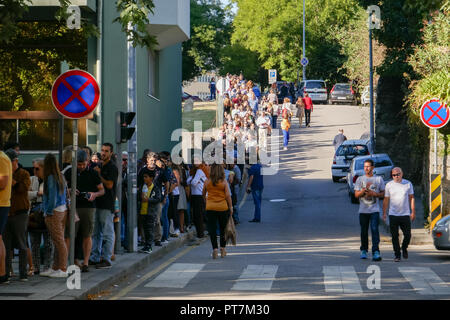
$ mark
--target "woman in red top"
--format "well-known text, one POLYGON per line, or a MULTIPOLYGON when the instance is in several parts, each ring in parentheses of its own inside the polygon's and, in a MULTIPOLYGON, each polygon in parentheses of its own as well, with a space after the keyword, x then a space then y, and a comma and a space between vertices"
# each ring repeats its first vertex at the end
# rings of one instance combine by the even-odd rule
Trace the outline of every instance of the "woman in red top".
POLYGON ((313 110, 313 104, 311 99, 308 94, 308 93, 305 92, 303 100, 305 112, 305 123, 306 127, 310 127, 310 120, 311 114, 313 110))

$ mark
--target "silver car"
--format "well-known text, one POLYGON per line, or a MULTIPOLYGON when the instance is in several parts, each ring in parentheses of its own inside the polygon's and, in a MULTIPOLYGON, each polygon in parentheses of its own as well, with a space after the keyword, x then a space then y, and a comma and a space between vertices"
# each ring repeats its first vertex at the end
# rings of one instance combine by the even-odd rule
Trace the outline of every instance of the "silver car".
POLYGON ((346 177, 350 166, 351 161, 354 157, 359 156, 366 155, 370 154, 369 149, 367 144, 367 140, 361 140, 357 139, 355 140, 347 140, 342 143, 335 152, 331 168, 332 174, 332 178, 333 182, 338 182, 342 178, 346 177))
POLYGON ((436 224, 432 231, 432 236, 435 248, 439 250, 450 250, 450 215, 448 215, 439 220, 436 224))
POLYGON ((386 184, 391 179, 392 181, 391 172, 394 166, 392 161, 388 155, 384 153, 380 154, 374 154, 366 156, 360 156, 353 158, 350 167, 349 171, 347 174, 347 183, 349 196, 352 203, 358 203, 359 201, 355 196, 354 189, 354 185, 358 177, 365 175, 364 168, 364 161, 369 159, 373 160, 375 167, 373 173, 377 176, 381 176, 386 184))

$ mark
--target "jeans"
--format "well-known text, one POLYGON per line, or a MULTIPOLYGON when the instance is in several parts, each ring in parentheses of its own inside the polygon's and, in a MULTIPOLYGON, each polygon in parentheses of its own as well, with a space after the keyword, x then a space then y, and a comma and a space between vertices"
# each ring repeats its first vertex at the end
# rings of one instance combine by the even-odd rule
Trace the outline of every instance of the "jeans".
POLYGON ((389 215, 390 230, 392 237, 392 241, 394 252, 396 257, 400 257, 401 255, 400 249, 405 250, 408 248, 409 243, 411 239, 411 225, 410 216, 397 216, 389 215), (399 232, 398 230, 399 226, 402 231, 404 237, 401 248, 399 242, 399 232))
POLYGON ((305 126, 308 126, 310 122, 311 113, 311 109, 305 109, 305 126))
POLYGON ((372 253, 379 250, 379 244, 380 240, 379 231, 379 211, 374 213, 360 213, 359 217, 361 229, 361 245, 360 250, 368 251, 368 230, 370 225, 372 240, 372 253))
POLYGON ((277 115, 273 115, 272 120, 272 128, 277 128, 277 120, 278 116, 277 115))
POLYGON ((92 238, 92 250, 90 260, 94 262, 99 262, 101 258, 111 263, 111 257, 113 252, 114 244, 114 232, 113 215, 111 211, 107 209, 101 209, 97 208, 95 214, 94 232, 92 238))
POLYGON ((163 241, 168 240, 169 236, 169 228, 170 226, 168 216, 168 212, 170 201, 170 197, 168 197, 166 202, 162 209, 161 219, 163 232, 162 230, 162 236, 161 241, 163 241))
POLYGON ((283 135, 283 146, 286 147, 287 147, 289 140, 289 131, 283 130, 282 129, 283 135))
POLYGON ((203 218, 204 204, 203 197, 200 195, 192 195, 191 198, 191 204, 193 208, 193 218, 198 238, 203 238, 204 236, 204 222, 203 218))
POLYGON ((254 202, 255 207, 254 216, 254 220, 260 221, 261 219, 261 209, 262 195, 262 191, 264 190, 260 189, 262 190, 252 190, 252 194, 254 202))
POLYGON ((156 207, 159 205, 153 206, 149 204, 150 206, 147 215, 143 215, 143 229, 145 238, 145 242, 144 247, 151 248, 154 237, 154 233, 156 224, 156 220, 158 208, 156 207))

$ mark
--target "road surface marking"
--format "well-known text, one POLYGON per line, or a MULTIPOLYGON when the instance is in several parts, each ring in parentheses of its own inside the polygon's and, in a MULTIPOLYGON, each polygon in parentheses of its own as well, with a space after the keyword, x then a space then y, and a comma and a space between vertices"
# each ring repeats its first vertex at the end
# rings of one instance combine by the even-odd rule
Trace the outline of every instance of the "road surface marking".
POLYGON ((119 298, 124 296, 150 278, 174 262, 178 259, 186 254, 190 251, 196 247, 194 246, 187 248, 176 255, 155 269, 146 274, 142 277, 120 291, 117 295, 113 296, 110 300, 118 300, 119 298))
POLYGON ((242 273, 239 278, 231 289, 231 290, 235 290, 264 291, 270 291, 278 269, 278 265, 248 265, 246 269, 242 273))
POLYGON ((165 271, 156 278, 144 286, 147 287, 170 288, 183 288, 201 271, 205 264, 178 263, 174 263, 165 271))
POLYGON ((418 291, 419 294, 424 295, 440 295, 438 294, 446 295, 450 294, 450 287, 446 285, 438 275, 433 271, 429 268, 423 267, 399 267, 398 269, 402 274, 409 282, 414 289, 418 291))
POLYGON ((359 279, 353 266, 324 266, 323 268, 325 291, 328 293, 363 293, 360 283, 359 279))

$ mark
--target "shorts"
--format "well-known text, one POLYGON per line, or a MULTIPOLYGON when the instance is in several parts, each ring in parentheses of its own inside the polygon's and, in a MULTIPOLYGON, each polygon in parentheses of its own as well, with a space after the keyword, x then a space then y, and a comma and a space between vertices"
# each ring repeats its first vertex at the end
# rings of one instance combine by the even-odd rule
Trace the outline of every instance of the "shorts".
POLYGON ((0 207, 0 236, 3 236, 6 226, 8 220, 8 216, 10 208, 11 207, 0 207))
POLYGON ((83 238, 87 238, 92 236, 94 229, 94 221, 96 208, 78 208, 77 211, 78 215, 80 219, 78 223, 79 223, 79 234, 77 234, 83 238))

